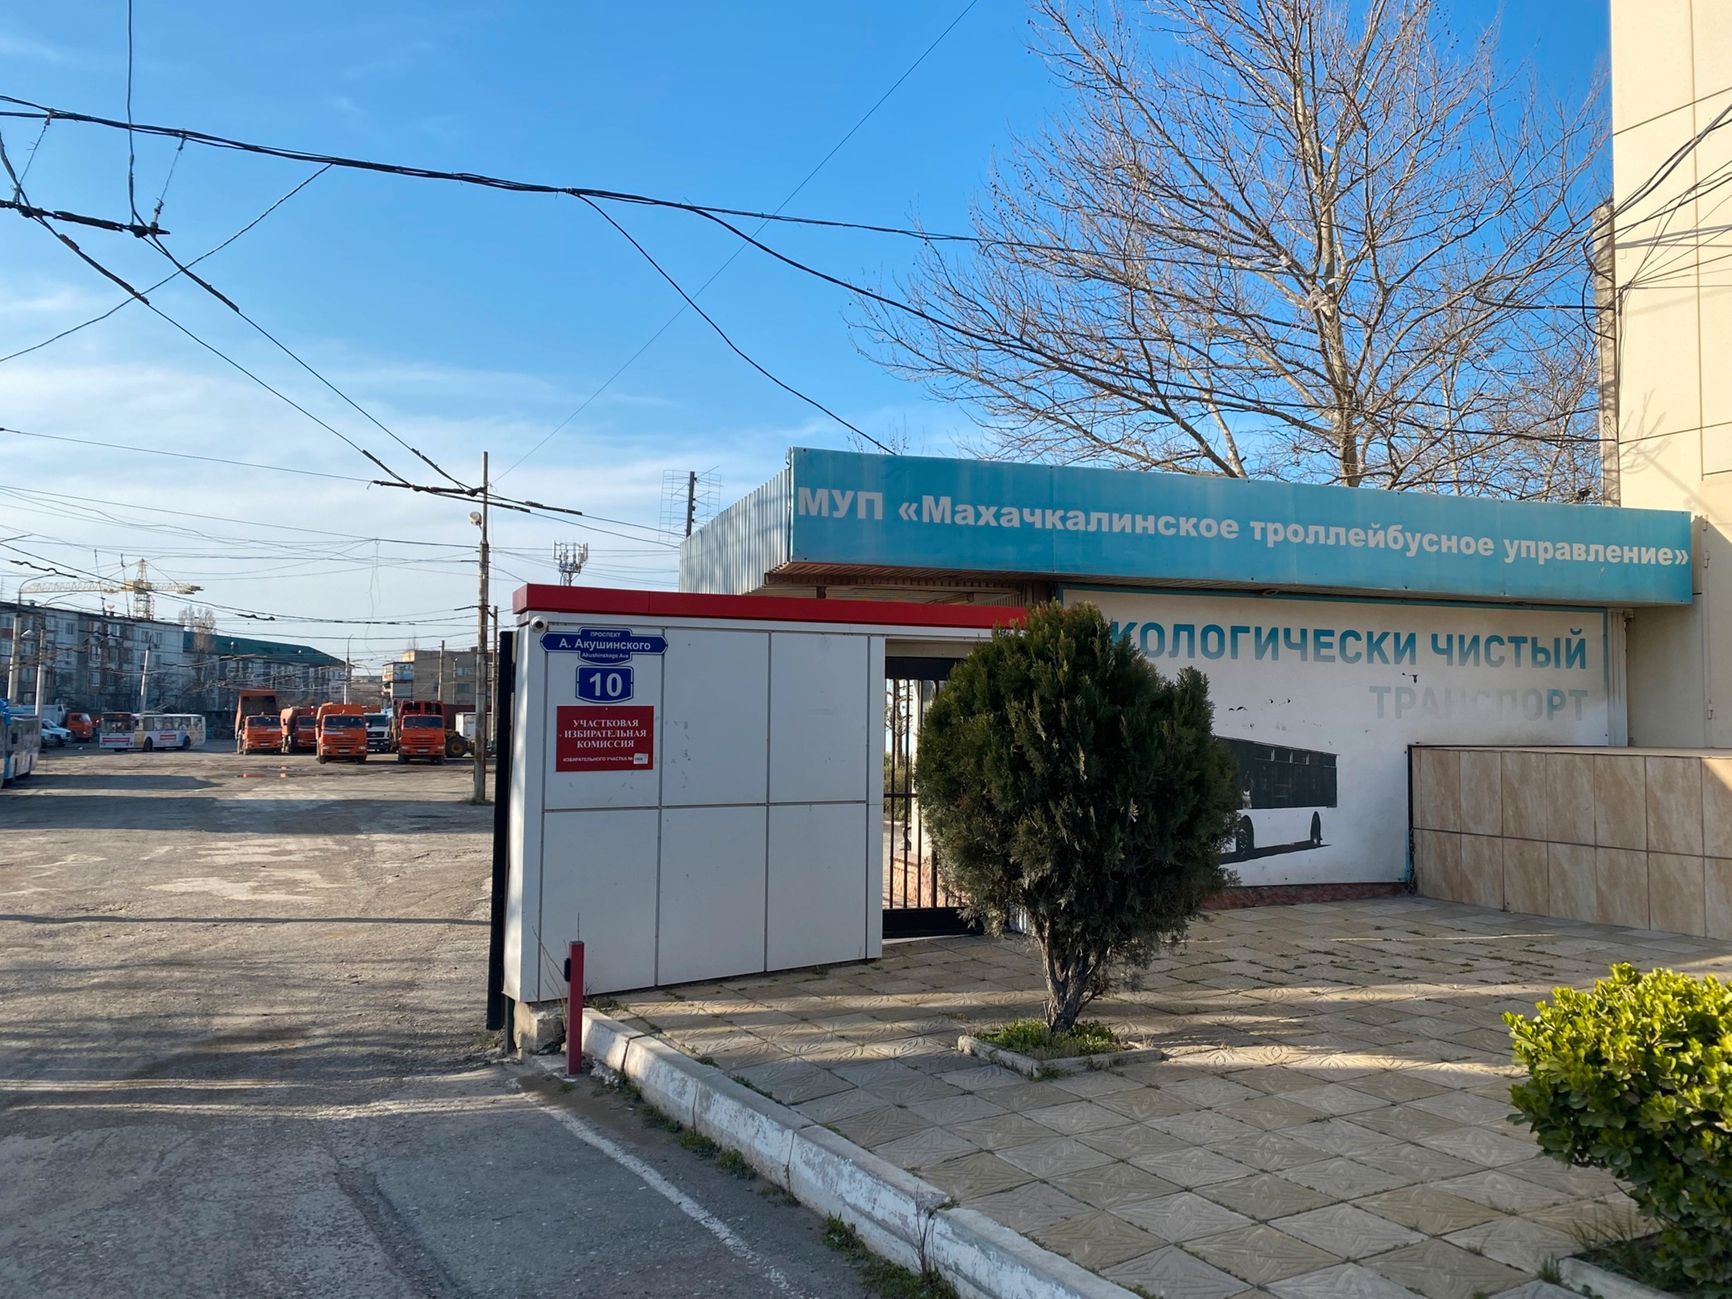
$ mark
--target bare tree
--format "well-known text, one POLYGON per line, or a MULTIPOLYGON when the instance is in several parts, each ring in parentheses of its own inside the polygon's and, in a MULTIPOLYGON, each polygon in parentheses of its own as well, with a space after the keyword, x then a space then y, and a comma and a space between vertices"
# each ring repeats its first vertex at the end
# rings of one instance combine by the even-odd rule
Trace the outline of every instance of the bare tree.
POLYGON ((984 454, 1167 470, 1479 494, 1585 499, 1598 492, 1592 342, 1582 298, 1594 159, 1604 132, 1596 96, 1579 113, 1545 108, 1527 79, 1498 74, 1491 32, 1459 51, 1423 0, 1125 0, 1129 8, 1079 10, 1064 0, 1042 0, 1048 61, 1073 92, 1069 111, 998 170, 974 217, 979 242, 961 256, 934 245, 901 293, 920 315, 869 302, 868 323, 891 366, 981 410, 984 454))

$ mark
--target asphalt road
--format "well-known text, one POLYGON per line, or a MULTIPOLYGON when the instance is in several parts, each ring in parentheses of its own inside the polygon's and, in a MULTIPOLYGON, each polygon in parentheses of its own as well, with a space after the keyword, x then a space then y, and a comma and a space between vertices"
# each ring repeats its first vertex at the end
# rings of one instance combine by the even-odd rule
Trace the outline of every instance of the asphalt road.
POLYGON ((0 1296, 321 1296, 458 1299, 474 1296, 862 1296, 853 1270, 821 1242, 819 1221, 690 1154, 592 1081, 565 1090, 534 1068, 500 1060, 482 1025, 491 809, 467 806, 470 767, 318 766, 309 759, 243 759, 216 747, 192 754, 119 755, 52 750, 25 787, 0 793, 0 1296))

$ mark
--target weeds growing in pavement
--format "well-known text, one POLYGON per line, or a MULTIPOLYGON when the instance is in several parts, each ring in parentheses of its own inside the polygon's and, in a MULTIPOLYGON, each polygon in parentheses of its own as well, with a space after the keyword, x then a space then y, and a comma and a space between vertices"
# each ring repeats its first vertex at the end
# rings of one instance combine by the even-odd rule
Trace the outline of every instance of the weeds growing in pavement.
POLYGON ((714 1158, 717 1168, 740 1180, 754 1180, 757 1175, 756 1171, 738 1150, 724 1149, 714 1158))
POLYGON ((714 1159, 719 1153, 721 1148, 711 1139, 694 1130, 682 1129, 678 1136, 678 1143, 685 1149, 705 1159, 714 1159))
POLYGON ((957 1292, 951 1283, 935 1271, 916 1271, 872 1255, 851 1225, 833 1215, 825 1220, 823 1240, 856 1267, 863 1282, 882 1299, 957 1299, 957 1292))

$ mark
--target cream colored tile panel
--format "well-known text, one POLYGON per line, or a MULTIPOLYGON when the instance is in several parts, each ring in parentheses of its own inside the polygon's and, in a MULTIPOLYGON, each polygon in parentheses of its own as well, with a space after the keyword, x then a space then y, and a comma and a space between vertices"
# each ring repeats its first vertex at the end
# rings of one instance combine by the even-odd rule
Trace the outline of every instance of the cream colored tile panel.
POLYGON ((1415 874, 1419 890, 1425 896, 1454 901, 1463 900, 1460 873, 1460 836, 1446 832, 1418 828, 1415 832, 1415 874))
POLYGON ((1475 834, 1460 835, 1459 854, 1462 901, 1491 909, 1502 909, 1504 904, 1503 887, 1503 864, 1500 838, 1475 834))
POLYGON ((1589 846, 1553 843, 1548 846, 1548 885, 1550 901, 1549 914, 1560 917, 1594 922, 1598 913, 1595 859, 1595 850, 1589 846))
POLYGON ((1501 803, 1503 818, 1502 834, 1525 839, 1544 840, 1546 833, 1546 758, 1544 754, 1524 752, 1505 752, 1500 755, 1501 775, 1501 803))
MULTIPOLYGON (((1700 342, 1702 358, 1701 421, 1704 428, 1717 430, 1711 440, 1705 431, 1702 452, 1705 473, 1726 472, 1732 465, 1728 463, 1728 424, 1732 422, 1732 367, 1727 358, 1732 355, 1732 233, 1718 235, 1713 243, 1702 248, 1704 260, 1719 258, 1717 263, 1704 267, 1700 277, 1700 342)), ((1732 220, 1732 204, 1721 208, 1711 220, 1723 226, 1732 220)))
POLYGON ((1732 7, 1723 0, 1693 0, 1691 19, 1691 33, 1693 49, 1693 78, 1698 96, 1716 88, 1732 86, 1732 7))
POLYGON ((1704 849, 1705 855, 1732 858, 1732 756, 1703 758, 1703 786, 1702 790, 1704 849))
POLYGON ((1592 759, 1583 753, 1545 753, 1547 821, 1546 837, 1553 842, 1593 845, 1595 836, 1594 783, 1592 759))
MULTIPOLYGON (((1621 461, 1630 472, 1646 472, 1640 456, 1631 468, 1631 443, 1667 434, 1696 431, 1702 425, 1700 347, 1696 292, 1693 284, 1646 282, 1634 263, 1619 274, 1628 276, 1629 290, 1621 322, 1621 386, 1619 406, 1619 437, 1624 453, 1621 461)), ((1692 485, 1699 475, 1699 445, 1693 435, 1687 444, 1687 459, 1674 459, 1687 472, 1681 481, 1692 485)), ((1653 468, 1662 468, 1656 457, 1653 468)))
POLYGON ((1641 435, 1642 422, 1651 418, 1651 401, 1641 409, 1629 408, 1624 413, 1619 452, 1621 501, 1626 507, 1676 509, 1698 513, 1702 510, 1700 438, 1696 424, 1658 437, 1641 435))
POLYGON ((1548 868, 1548 849, 1546 844, 1531 840, 1506 838, 1501 841, 1503 868, 1504 905, 1509 911, 1540 915, 1548 914, 1549 901, 1548 868))
POLYGON ((1596 846, 1625 849, 1646 850, 1647 844, 1644 758, 1606 754, 1593 756, 1596 846))
POLYGON ((1425 829, 1455 831, 1460 830, 1460 752, 1455 750, 1421 748, 1415 751, 1414 776, 1415 825, 1425 829))
POLYGON ((1732 937, 1732 858, 1707 858, 1704 863, 1705 885, 1705 932, 1708 937, 1727 939, 1732 937))
POLYGON ((1595 851, 1596 902, 1598 923, 1644 928, 1649 926, 1647 856, 1644 852, 1618 848, 1599 847, 1595 851))
POLYGON ((1705 916, 1704 859, 1698 856, 1650 852, 1648 856, 1649 922, 1653 928, 1700 936, 1705 933, 1705 916))
POLYGON ((1702 759, 1695 757, 1645 757, 1647 842, 1648 850, 1701 856, 1703 850, 1702 825, 1702 759))
POLYGON ((1501 756, 1496 750, 1464 751, 1460 756, 1460 826, 1465 831, 1481 835, 1499 835, 1502 831, 1502 799, 1501 756))
POLYGON ((1691 0, 1612 0, 1610 11, 1610 46, 1616 53, 1612 70, 1613 129, 1620 130, 1690 102, 1694 90, 1691 0))
MULTIPOLYGON (((1732 473, 1732 422, 1711 422, 1701 433, 1701 449, 1704 475, 1732 473)), ((1732 355, 1732 338, 1723 343, 1717 343, 1721 355, 1732 355)), ((1715 493, 1704 483, 1704 498, 1710 498, 1715 493)), ((1721 512, 1710 505, 1705 512, 1713 515, 1721 512)), ((1732 300, 1723 309, 1732 317, 1732 300)), ((1716 395, 1716 405, 1723 399, 1716 395)), ((1732 327, 1727 332, 1732 333, 1732 327)))

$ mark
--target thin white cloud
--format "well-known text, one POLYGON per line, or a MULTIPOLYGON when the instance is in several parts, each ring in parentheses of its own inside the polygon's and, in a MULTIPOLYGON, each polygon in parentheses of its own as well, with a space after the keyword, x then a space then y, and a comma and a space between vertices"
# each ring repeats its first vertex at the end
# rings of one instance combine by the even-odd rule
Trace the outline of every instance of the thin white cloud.
POLYGON ((58 44, 12 32, 0 31, 0 58, 10 58, 65 67, 89 66, 89 60, 83 55, 58 44))

